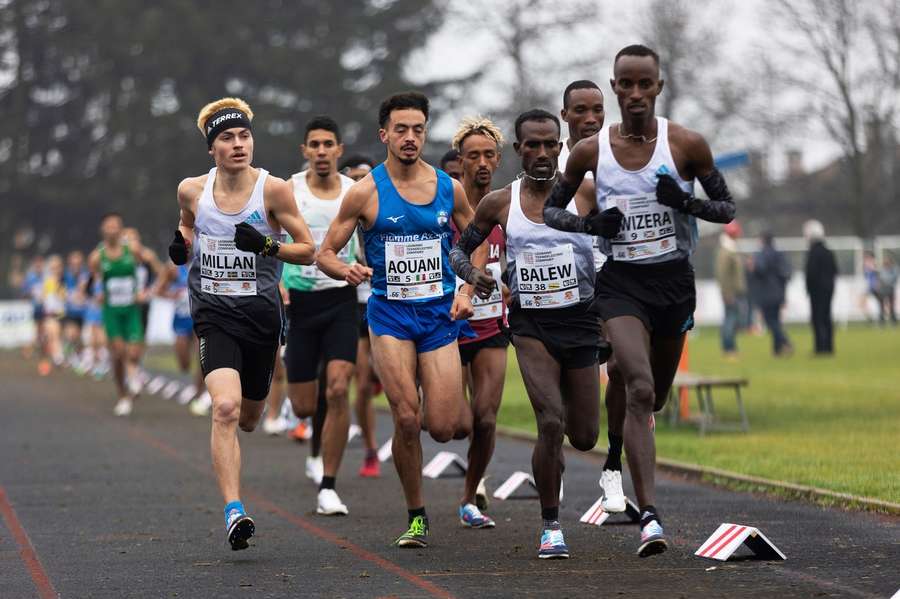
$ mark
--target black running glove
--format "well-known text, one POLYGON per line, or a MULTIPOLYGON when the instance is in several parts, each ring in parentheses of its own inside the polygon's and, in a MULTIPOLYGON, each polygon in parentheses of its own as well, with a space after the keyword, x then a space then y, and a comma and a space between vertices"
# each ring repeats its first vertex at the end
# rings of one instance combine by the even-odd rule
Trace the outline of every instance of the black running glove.
POLYGON ((173 240, 168 248, 168 254, 173 263, 177 265, 183 265, 188 262, 189 248, 189 243, 183 236, 180 230, 176 229, 173 240))
POLYGON ((692 195, 682 190, 671 176, 667 174, 657 174, 658 180, 656 190, 656 198, 658 203, 682 212, 688 212, 690 206, 693 201, 692 195))
POLYGON ((609 239, 616 237, 619 233, 624 219, 624 215, 616 206, 600 212, 595 208, 585 217, 588 227, 587 233, 600 236, 609 239))
POLYGON ((235 224, 235 234, 234 239, 235 245, 239 250, 267 256, 276 255, 281 243, 269 236, 264 235, 251 225, 244 223, 235 224))

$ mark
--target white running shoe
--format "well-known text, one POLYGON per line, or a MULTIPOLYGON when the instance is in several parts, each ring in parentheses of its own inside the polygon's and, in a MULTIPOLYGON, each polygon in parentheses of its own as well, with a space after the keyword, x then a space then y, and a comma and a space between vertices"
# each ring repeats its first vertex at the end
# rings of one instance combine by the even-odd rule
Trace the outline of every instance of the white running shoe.
POLYGON ((338 495, 334 489, 321 489, 318 494, 317 514, 333 516, 336 515, 348 515, 348 507, 342 503, 338 495))
POLYGON ((285 432, 284 423, 280 416, 273 419, 267 418, 263 418, 263 432, 268 435, 273 436, 281 435, 285 432))
POLYGON ((211 397, 208 392, 205 392, 189 404, 189 409, 192 414, 199 417, 204 417, 209 415, 212 404, 211 397))
POLYGON ((117 416, 127 416, 131 414, 133 409, 133 400, 129 397, 123 397, 119 399, 114 408, 114 414, 117 416))
POLYGON ((308 456, 306 459, 306 476, 312 480, 317 485, 321 484, 322 479, 324 475, 324 464, 321 456, 317 457, 312 457, 308 456))
POLYGON ((130 394, 134 396, 139 395, 143 387, 143 384, 138 374, 129 377, 127 381, 126 385, 130 394))
POLYGON ((626 498, 623 491, 622 484, 622 475, 621 471, 611 470, 603 470, 599 483, 603 491, 604 497, 601 505, 606 512, 613 513, 620 513, 626 511, 626 498))

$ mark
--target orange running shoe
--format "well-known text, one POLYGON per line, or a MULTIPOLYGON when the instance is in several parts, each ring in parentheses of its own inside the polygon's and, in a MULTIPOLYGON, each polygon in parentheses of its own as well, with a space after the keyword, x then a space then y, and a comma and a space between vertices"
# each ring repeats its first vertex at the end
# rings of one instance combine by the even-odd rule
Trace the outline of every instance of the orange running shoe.
POLYGON ((48 376, 52 370, 52 366, 49 360, 43 358, 38 365, 38 374, 43 377, 44 376, 48 376))
POLYGON ((359 476, 367 478, 376 478, 380 477, 380 463, 377 455, 374 456, 366 457, 362 466, 359 471, 359 476))
POLYGON ((311 428, 303 420, 287 434, 292 439, 299 442, 304 442, 310 438, 312 434, 311 428))

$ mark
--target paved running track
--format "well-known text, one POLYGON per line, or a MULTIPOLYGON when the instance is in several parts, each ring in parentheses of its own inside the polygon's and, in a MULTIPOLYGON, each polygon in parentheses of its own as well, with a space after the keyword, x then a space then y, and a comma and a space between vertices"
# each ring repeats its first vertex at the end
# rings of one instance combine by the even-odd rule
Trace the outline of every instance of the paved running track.
MULTIPOLYGON (((348 518, 325 518, 314 515, 316 489, 302 474, 306 447, 283 439, 242 433, 244 502, 257 521, 257 534, 249 551, 231 552, 223 541, 221 502, 209 467, 208 421, 190 416, 184 408, 156 397, 143 397, 129 420, 112 417, 113 389, 109 382, 98 383, 64 372, 38 379, 33 365, 6 351, 0 357, 0 598, 61 597, 159 598, 390 597, 890 597, 900 586, 900 519, 847 512, 730 491, 659 475, 659 502, 672 548, 666 554, 643 560, 636 557, 637 526, 625 524, 592 527, 577 520, 596 499, 599 458, 569 451, 561 518, 573 558, 560 561, 537 560, 539 509, 536 499, 493 501, 489 512, 499 523, 494 531, 461 529, 455 513, 461 478, 425 481, 432 545, 426 550, 401 550, 388 545, 406 524, 400 485, 390 463, 379 480, 361 480, 355 475, 363 453, 358 441, 349 447, 337 488, 351 512, 348 518), (725 563, 696 558, 692 553, 724 521, 758 526, 788 555, 786 562, 767 562, 746 558, 725 563)), ((500 439, 490 471, 492 489, 515 470, 530 470, 530 444, 521 441, 500 439)), ((424 451, 428 461, 440 447, 428 439, 424 451)), ((441 448, 464 454, 464 444, 456 442, 441 448)), ((382 416, 380 440, 389 434, 382 416)))

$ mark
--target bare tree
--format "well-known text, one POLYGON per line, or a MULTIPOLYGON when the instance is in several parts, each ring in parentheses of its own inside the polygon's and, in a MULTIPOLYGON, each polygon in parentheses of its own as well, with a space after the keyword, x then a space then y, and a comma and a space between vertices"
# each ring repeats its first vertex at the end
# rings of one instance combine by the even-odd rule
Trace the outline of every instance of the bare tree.
POLYGON ((862 3, 851 0, 773 0, 775 16, 785 23, 788 35, 784 36, 784 56, 790 56, 790 63, 781 66, 785 73, 810 99, 808 111, 840 147, 848 168, 851 183, 850 214, 854 229, 858 235, 867 237, 872 233, 873 223, 870 215, 878 209, 872 204, 885 204, 883 179, 878 171, 870 172, 867 167, 871 160, 867 153, 878 153, 884 139, 895 140, 896 122, 900 100, 900 4, 895 0, 872 0, 862 3))

